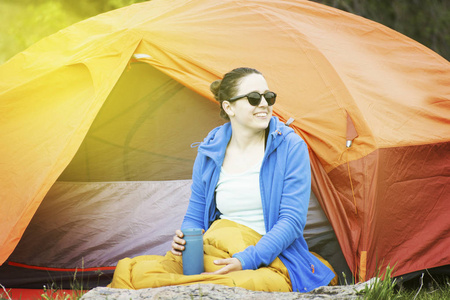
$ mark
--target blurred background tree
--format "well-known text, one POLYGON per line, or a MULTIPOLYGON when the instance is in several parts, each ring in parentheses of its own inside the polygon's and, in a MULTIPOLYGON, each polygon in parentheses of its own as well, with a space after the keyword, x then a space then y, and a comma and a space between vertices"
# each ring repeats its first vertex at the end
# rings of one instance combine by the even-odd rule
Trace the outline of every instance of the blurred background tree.
MULTIPOLYGON (((39 40, 72 24, 101 13, 146 0, 0 0, 0 11, 2 18, 0 25, 0 65, 17 53, 22 51, 39 40)), ((446 0, 310 0, 338 8, 345 11, 376 21, 404 34, 430 48, 450 61, 450 1, 446 0)))
POLYGON ((330 6, 358 15, 377 22, 389 27, 413 39, 430 48, 448 60, 450 60, 450 1, 446 0, 311 0, 330 6))
POLYGON ((0 28, 0 65, 16 54, 24 50, 41 39, 79 21, 83 20, 101 13, 140 2, 144 2, 146 0, 0 0, 0 13, 1 17, 0 28))

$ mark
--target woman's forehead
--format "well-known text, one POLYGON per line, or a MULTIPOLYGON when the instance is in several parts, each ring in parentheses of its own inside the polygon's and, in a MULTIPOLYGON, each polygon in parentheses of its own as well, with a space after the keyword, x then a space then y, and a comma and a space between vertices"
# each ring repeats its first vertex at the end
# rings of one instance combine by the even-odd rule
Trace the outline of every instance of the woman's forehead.
POLYGON ((258 74, 250 74, 242 78, 238 86, 237 85, 237 90, 239 95, 248 93, 253 91, 257 91, 261 93, 262 93, 268 90, 268 86, 266 81, 264 77, 262 75, 258 74))

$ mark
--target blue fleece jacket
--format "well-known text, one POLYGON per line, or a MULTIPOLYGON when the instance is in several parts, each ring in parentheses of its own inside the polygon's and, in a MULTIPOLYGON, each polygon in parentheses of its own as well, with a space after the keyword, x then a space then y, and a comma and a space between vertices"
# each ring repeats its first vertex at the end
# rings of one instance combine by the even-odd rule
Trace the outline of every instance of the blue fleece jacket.
MULTIPOLYGON (((334 276, 333 272, 309 252, 308 248, 303 236, 303 231, 306 221, 311 185, 311 177, 308 150, 304 141, 290 128, 286 126, 275 117, 272 117, 269 126, 269 135, 267 141, 265 153, 260 172, 260 186, 266 233, 255 246, 250 246, 243 251, 232 255, 241 261, 243 269, 255 269, 269 265, 276 257, 280 258, 288 270, 290 277, 293 291, 306 292, 329 283, 334 276)), ((195 227, 207 230, 214 220, 218 219, 220 212, 216 209, 215 198, 215 188, 217 184, 227 145, 231 137, 231 124, 227 123, 212 130, 200 145, 194 165, 192 191, 187 211, 182 224, 182 229, 195 227)))

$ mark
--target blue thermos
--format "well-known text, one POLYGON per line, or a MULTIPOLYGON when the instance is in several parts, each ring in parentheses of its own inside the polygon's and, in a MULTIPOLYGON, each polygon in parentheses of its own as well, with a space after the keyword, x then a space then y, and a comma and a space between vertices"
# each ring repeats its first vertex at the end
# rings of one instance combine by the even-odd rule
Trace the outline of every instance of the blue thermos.
POLYGON ((182 230, 184 236, 183 238, 186 242, 185 246, 185 250, 182 252, 183 272, 184 275, 195 275, 204 272, 203 249, 203 242, 202 229, 198 228, 193 228, 191 229, 186 229, 182 230))

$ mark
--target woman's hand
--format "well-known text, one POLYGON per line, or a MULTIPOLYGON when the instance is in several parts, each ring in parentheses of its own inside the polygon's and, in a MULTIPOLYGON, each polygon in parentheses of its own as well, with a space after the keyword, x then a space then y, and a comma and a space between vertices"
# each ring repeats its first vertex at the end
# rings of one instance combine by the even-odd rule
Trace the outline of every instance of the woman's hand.
POLYGON ((171 251, 174 255, 181 256, 182 254, 182 250, 183 252, 185 248, 184 246, 186 242, 185 241, 183 238, 184 236, 181 230, 179 230, 179 229, 175 231, 175 235, 173 238, 172 247, 171 251))
MULTIPOLYGON (((183 251, 185 250, 185 246, 184 246, 186 243, 184 239, 183 240, 184 235, 182 231, 178 229, 178 230, 175 231, 175 236, 173 237, 173 241, 171 245, 172 247, 171 251, 174 255, 181 256, 183 251)), ((203 228, 202 230, 202 234, 204 234, 205 230, 203 228)))
POLYGON ((205 272, 201 274, 216 275, 226 274, 230 272, 242 270, 242 266, 240 261, 236 258, 229 258, 227 259, 222 259, 216 260, 213 262, 217 265, 225 265, 225 266, 218 270, 214 272, 205 272))

